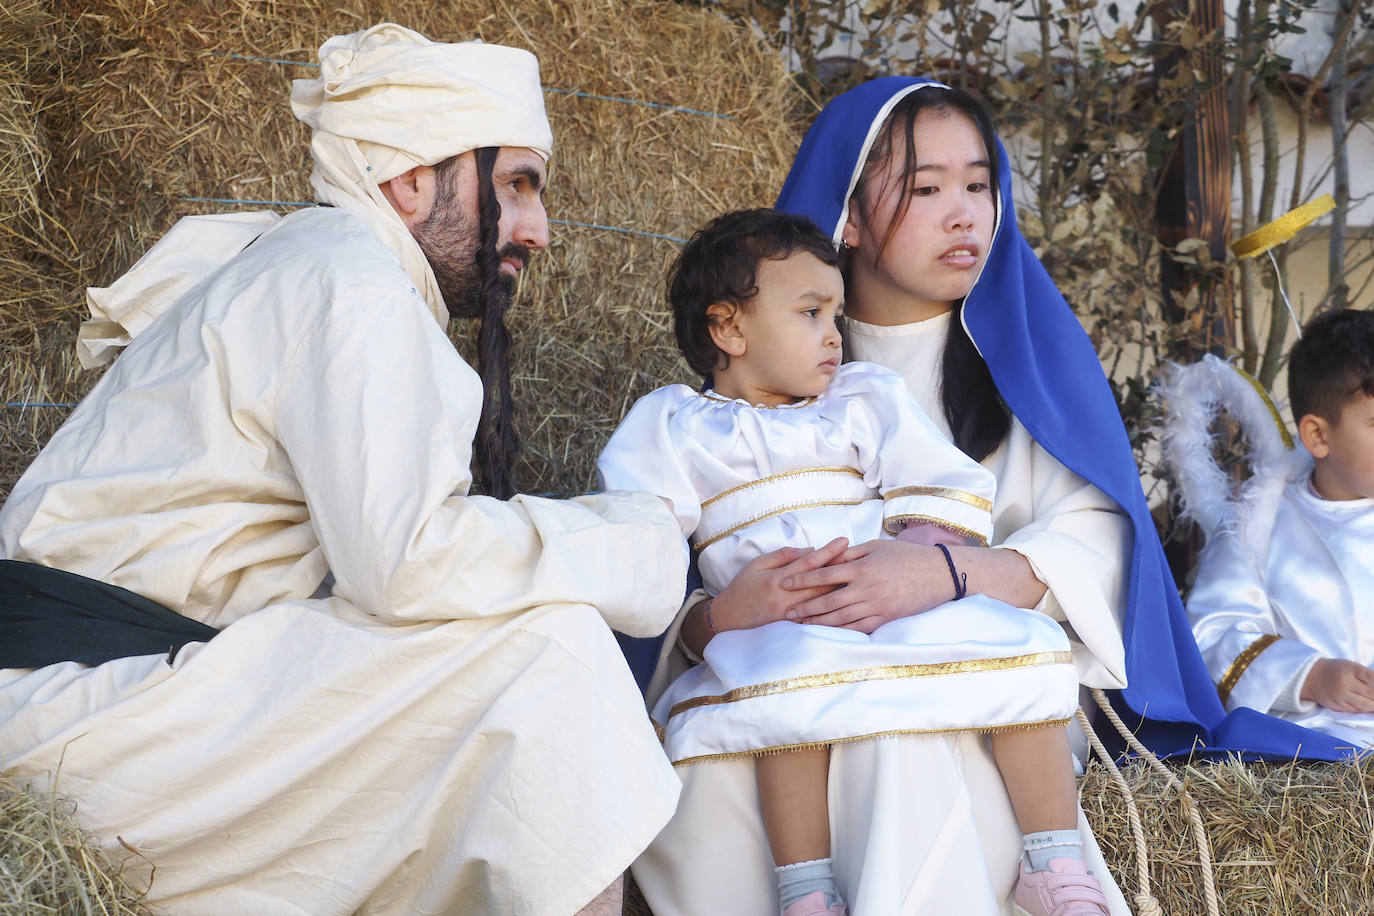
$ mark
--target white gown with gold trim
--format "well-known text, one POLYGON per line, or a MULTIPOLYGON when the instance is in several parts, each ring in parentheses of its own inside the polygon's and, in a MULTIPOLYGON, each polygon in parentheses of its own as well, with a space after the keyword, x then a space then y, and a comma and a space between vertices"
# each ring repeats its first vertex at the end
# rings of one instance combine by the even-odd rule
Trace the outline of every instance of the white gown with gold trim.
MULTIPOLYGON (((964 731, 942 735, 905 735, 834 746, 828 791, 834 867, 852 916, 920 916, 949 913, 1006 916, 1021 849, 1021 836, 984 734, 964 731)), ((991 545, 1020 551, 1050 589, 1037 609, 1058 622, 1068 639, 1080 684, 1109 688, 1125 685, 1120 618, 1124 604, 1124 560, 1129 554, 1130 522, 1105 495, 1047 455, 1015 420, 1007 440, 981 464, 997 478, 991 545)), ((776 879, 761 819, 752 758, 746 756, 678 768, 684 793, 673 818, 633 867, 635 878, 657 916, 694 916, 703 912, 750 916, 777 912, 776 879)), ((948 325, 948 315, 922 322, 882 329, 849 321, 849 344, 855 357, 896 369, 932 421, 948 436, 939 408, 939 357, 948 325)), ((680 617, 672 629, 648 696, 651 704, 691 662, 674 645, 680 617)), ((1088 864, 1102 879, 1115 916, 1130 912, 1108 873, 1087 823, 1079 813, 1088 864)))
POLYGON ((1331 501, 1316 495, 1306 477, 1285 487, 1265 557, 1255 557, 1233 532, 1218 532, 1205 548, 1187 606, 1200 649, 1228 710, 1245 705, 1367 747, 1374 746, 1374 714, 1340 713, 1300 699, 1300 689, 1313 664, 1321 658, 1346 659, 1368 666, 1374 663, 1374 499, 1331 501))
MULTIPOLYGON (((858 544, 891 534, 910 519, 938 525, 984 543, 991 533, 992 475, 949 443, 916 405, 898 374, 871 363, 848 363, 821 396, 785 407, 761 408, 678 385, 660 389, 637 401, 597 462, 607 489, 647 490, 670 499, 698 554, 704 589, 715 595, 754 557, 785 546, 819 547, 839 536, 858 544)), ((872 633, 781 621, 760 628, 725 632, 710 640, 701 663, 680 675, 659 698, 652 713, 674 764, 801 745, 855 740, 883 735, 1032 726, 1067 720, 1075 707, 1077 684, 1064 631, 1048 618, 980 595, 889 623, 872 633)))
POLYGON ((0 672, 0 769, 75 799, 77 817, 137 885, 151 880, 147 902, 170 914, 512 913, 563 916, 582 907, 622 872, 669 818, 679 791, 609 627, 649 636, 666 626, 678 607, 686 566, 680 533, 660 499, 625 492, 561 501, 520 496, 508 501, 469 495, 471 442, 482 404, 481 382, 446 339, 446 313, 416 293, 423 285, 358 214, 343 207, 308 210, 277 222, 230 261, 264 227, 254 226, 226 251, 194 241, 158 253, 180 263, 218 253, 224 266, 187 274, 190 296, 146 325, 20 480, 0 514, 0 555, 62 568, 130 589, 223 631, 176 654, 123 658, 90 668, 74 663, 0 672))

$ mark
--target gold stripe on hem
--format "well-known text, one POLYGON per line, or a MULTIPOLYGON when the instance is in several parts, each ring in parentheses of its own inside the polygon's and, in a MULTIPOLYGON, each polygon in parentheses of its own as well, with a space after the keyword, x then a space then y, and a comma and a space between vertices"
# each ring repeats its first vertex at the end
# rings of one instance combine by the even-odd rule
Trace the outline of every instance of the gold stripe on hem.
POLYGON ((906 497, 930 496, 948 499, 968 504, 982 511, 991 511, 993 505, 992 501, 969 492, 951 488, 931 486, 910 486, 892 489, 883 496, 884 501, 906 497))
POLYGON ((694 697, 675 704, 670 710, 668 718, 702 706, 716 705, 816 688, 840 686, 868 681, 891 680, 1017 669, 1071 663, 1072 655, 1068 650, 1032 653, 1019 656, 906 665, 887 665, 789 678, 736 688, 724 694, 694 697))
POLYGON ((1260 654, 1280 639, 1277 635, 1267 634, 1258 638, 1238 654, 1226 671, 1217 689, 1219 698, 1224 705, 1244 673, 1260 654))
POLYGON ((894 537, 903 529, 896 523, 928 522, 964 536, 974 542, 975 546, 987 547, 988 543, 987 539, 980 533, 937 517, 924 515, 900 515, 890 517, 884 520, 884 530, 894 537))
POLYGON ((700 755, 671 762, 674 767, 807 750, 903 736, 927 736, 965 732, 980 734, 993 734, 1002 732, 1023 731, 1067 726, 1070 718, 1054 718, 1045 720, 994 726, 972 727, 961 726, 925 729, 898 729, 836 739, 830 741, 806 742, 745 751, 700 755))
POLYGON ((716 502, 735 493, 782 479, 800 476, 831 473, 846 474, 861 478, 864 474, 859 469, 845 466, 816 467, 802 468, 767 476, 757 480, 735 486, 714 495, 701 503, 701 508, 704 509, 716 502))
POLYGON ((855 506, 869 501, 870 496, 847 500, 817 500, 800 502, 780 507, 751 517, 692 545, 692 549, 698 552, 718 541, 754 524, 779 515, 798 510, 824 507, 855 506))

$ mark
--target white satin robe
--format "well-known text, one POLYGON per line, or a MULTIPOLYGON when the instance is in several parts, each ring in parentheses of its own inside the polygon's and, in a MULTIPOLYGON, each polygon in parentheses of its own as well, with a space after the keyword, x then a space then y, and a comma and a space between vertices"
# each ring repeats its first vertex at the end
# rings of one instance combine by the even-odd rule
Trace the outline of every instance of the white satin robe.
POLYGON ((1318 659, 1346 659, 1368 666, 1374 663, 1374 499, 1328 501, 1314 493, 1307 477, 1286 486, 1265 557, 1256 557, 1231 532, 1218 532, 1205 547, 1187 605, 1195 636, 1212 677, 1223 693, 1226 708, 1251 707, 1352 742, 1356 747, 1374 747, 1374 715, 1336 712, 1300 698, 1301 685, 1318 659))
POLYGON ((178 265, 229 261, 206 275, 142 264, 149 281, 119 315, 142 331, 43 450, 0 512, 0 553, 124 586, 223 631, 208 643, 188 645, 170 665, 163 655, 0 672, 0 768, 75 799, 78 820, 139 884, 152 880, 147 902, 171 914, 505 913, 565 916, 584 905, 619 875, 671 815, 679 790, 609 627, 648 636, 668 625, 680 602, 686 559, 676 524, 660 500, 646 494, 614 494, 559 501, 522 496, 506 501, 468 495, 471 444, 483 397, 480 381, 446 339, 444 308, 416 291, 433 286, 401 267, 424 259, 393 247, 406 233, 372 225, 387 216, 350 205, 293 213, 230 260, 263 226, 208 242, 196 226, 159 255, 178 265), (161 316, 138 318, 139 304, 165 280, 191 292, 161 316))
MULTIPOLYGON (((1021 834, 984 735, 966 731, 957 734, 900 736, 838 745, 832 751, 829 788, 832 853, 837 881, 853 916, 925 916, 929 914, 1007 915, 1021 849, 1021 834)), ((1049 590, 1037 609, 1064 625, 1080 684, 1109 688, 1125 686, 1120 616, 1124 605, 1124 562, 1130 547, 1129 521, 1103 493, 1055 461, 1014 420, 1007 440, 982 463, 997 478, 991 544, 1023 553, 1049 590)), ((657 916, 692 916, 705 912, 742 916, 776 913, 778 905, 772 860, 761 821, 752 758, 678 767, 684 793, 672 821, 634 865, 633 874, 657 916)), ((948 327, 948 315, 906 325, 884 328, 848 321, 852 356, 895 369, 931 419, 948 435, 938 403, 939 356, 948 327)), ((689 662, 675 644, 681 616, 672 629, 648 696, 651 704, 689 662)), ((1101 879, 1116 916, 1130 911, 1107 871, 1085 818, 1079 813, 1088 864, 1101 879)))
MULTIPOLYGON (((718 595, 753 558, 785 546, 819 547, 840 536, 856 544, 892 535, 908 523, 932 524, 984 544, 990 535, 994 477, 951 444, 914 402, 899 375, 873 363, 845 363, 824 393, 799 403, 764 408, 675 384, 640 398, 608 442, 596 465, 605 488, 647 490, 669 499, 697 551, 704 589, 718 595)), ((655 704, 653 718, 675 765, 801 745, 859 740, 896 733, 1020 727, 1066 721, 1076 705, 1077 684, 1064 631, 1049 618, 979 595, 892 622, 870 634, 785 621, 720 634, 709 642, 702 662, 676 678, 655 704)))

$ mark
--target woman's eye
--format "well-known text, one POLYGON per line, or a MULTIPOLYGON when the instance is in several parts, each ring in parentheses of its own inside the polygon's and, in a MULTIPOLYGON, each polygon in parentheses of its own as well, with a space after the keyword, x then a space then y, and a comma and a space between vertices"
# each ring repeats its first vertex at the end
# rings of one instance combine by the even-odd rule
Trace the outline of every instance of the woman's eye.
POLYGON ((934 195, 938 190, 938 188, 934 186, 919 186, 913 189, 913 195, 916 196, 926 197, 934 195))
POLYGON ((803 314, 809 318, 815 318, 819 313, 819 309, 815 308, 803 310, 803 314))
POLYGON ((990 190, 990 186, 988 183, 980 182, 975 182, 968 185, 968 190, 973 193, 982 193, 990 190))

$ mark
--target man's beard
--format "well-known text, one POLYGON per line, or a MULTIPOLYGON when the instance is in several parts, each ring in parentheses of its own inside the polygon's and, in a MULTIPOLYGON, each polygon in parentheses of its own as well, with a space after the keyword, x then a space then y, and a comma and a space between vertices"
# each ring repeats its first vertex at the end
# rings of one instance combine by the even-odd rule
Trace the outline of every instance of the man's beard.
POLYGON ((491 260, 494 264, 495 282, 491 284, 490 303, 483 297, 481 272, 478 266, 479 255, 490 254, 479 250, 477 221, 464 212, 456 192, 454 176, 441 173, 431 212, 412 228, 412 234, 428 261, 447 309, 452 317, 469 319, 505 314, 514 291, 515 279, 499 271, 500 258, 512 258, 522 265, 528 263, 530 248, 516 243, 507 243, 491 260))

